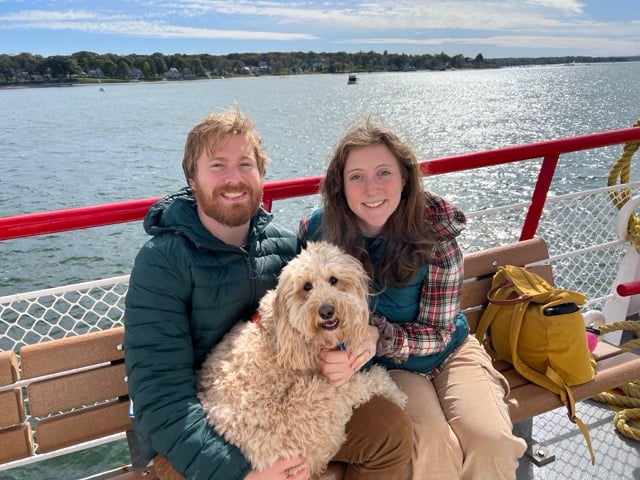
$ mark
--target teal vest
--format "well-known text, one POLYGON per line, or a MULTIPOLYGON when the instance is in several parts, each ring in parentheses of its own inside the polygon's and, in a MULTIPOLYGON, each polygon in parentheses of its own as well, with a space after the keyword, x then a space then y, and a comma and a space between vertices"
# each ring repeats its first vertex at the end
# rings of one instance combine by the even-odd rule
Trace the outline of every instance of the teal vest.
MULTIPOLYGON (((370 300, 370 311, 386 317, 387 321, 398 324, 414 321, 418 317, 421 287, 428 270, 426 265, 422 265, 415 278, 400 288, 389 287, 383 290, 374 284, 373 294, 370 300), (375 293, 381 289, 381 293, 375 293)), ((424 356, 417 356, 411 355, 405 362, 397 363, 387 357, 375 357, 372 362, 384 365, 389 369, 401 369, 425 373, 441 365, 446 359, 469 335, 469 325, 464 315, 461 311, 456 318, 456 327, 447 346, 440 352, 424 356)), ((308 219, 307 240, 320 240, 322 236, 321 227, 322 208, 314 210, 308 219)), ((375 239, 371 239, 367 245, 370 258, 374 261, 379 257, 383 244, 375 239)))
MULTIPOLYGON (((427 273, 427 266, 423 265, 416 277, 401 288, 389 288, 381 294, 373 296, 370 301, 370 310, 387 318, 389 322, 398 324, 415 321, 419 313, 421 287, 427 273)), ((469 333, 468 321, 460 311, 456 320, 456 329, 452 334, 451 339, 443 351, 429 355, 417 356, 411 355, 406 361, 399 363, 388 357, 374 357, 374 363, 382 364, 389 369, 401 369, 425 373, 441 365, 452 352, 465 340, 469 333)), ((372 246, 369 251, 373 258, 375 258, 375 246, 372 246)))

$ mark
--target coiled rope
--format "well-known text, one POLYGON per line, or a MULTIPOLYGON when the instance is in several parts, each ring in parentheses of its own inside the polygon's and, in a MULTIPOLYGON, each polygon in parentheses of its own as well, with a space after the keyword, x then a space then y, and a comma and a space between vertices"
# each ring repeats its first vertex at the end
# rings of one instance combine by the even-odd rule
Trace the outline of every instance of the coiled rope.
MULTIPOLYGON (((618 179, 620 184, 628 184, 630 180, 631 159, 634 154, 640 147, 640 141, 634 141, 625 143, 620 157, 611 168, 607 181, 607 186, 612 186, 616 184, 618 179)), ((628 231, 633 241, 637 251, 640 252, 640 218, 633 212, 628 221, 628 231)), ((631 191, 628 186, 623 189, 610 191, 609 195, 617 209, 621 209, 624 204, 631 199, 631 191)), ((640 127, 640 119, 634 123, 633 127, 640 127)))
MULTIPOLYGON (((617 389, 623 393, 603 392, 594 396, 592 399, 623 408, 614 415, 613 423, 616 429, 623 435, 629 438, 640 441, 640 430, 630 425, 630 420, 640 420, 640 379, 623 385, 617 389)), ((614 186, 619 179, 620 184, 628 184, 630 180, 631 158, 640 147, 640 141, 626 142, 620 157, 611 168, 607 181, 607 186, 614 186)), ((620 330, 630 330, 635 332, 635 338, 620 346, 622 350, 629 351, 640 347, 640 321, 628 320, 600 325, 599 329, 602 334, 620 330)), ((640 252, 640 219, 634 212, 628 219, 627 230, 638 252, 640 252)), ((632 197, 629 186, 622 189, 610 191, 609 196, 618 210, 632 197)), ((640 128, 640 119, 632 126, 640 128)))
MULTIPOLYGON (((627 437, 640 442, 640 428, 633 427, 630 423, 633 420, 640 420, 640 380, 636 380, 623 385, 617 389, 623 393, 603 392, 592 397, 592 399, 614 406, 623 407, 614 416, 613 423, 618 432, 627 437)), ((629 330, 635 333, 636 338, 626 342, 619 347, 625 351, 630 351, 640 347, 640 321, 628 320, 626 321, 614 322, 600 325, 599 329, 602 334, 620 330, 629 330)))

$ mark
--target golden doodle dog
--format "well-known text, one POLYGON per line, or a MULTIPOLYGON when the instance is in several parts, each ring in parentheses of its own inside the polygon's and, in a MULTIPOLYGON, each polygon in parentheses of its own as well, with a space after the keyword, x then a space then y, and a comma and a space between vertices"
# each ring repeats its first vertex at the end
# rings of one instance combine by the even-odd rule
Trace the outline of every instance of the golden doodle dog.
POLYGON ((277 287, 267 293, 260 303, 257 320, 237 324, 212 351, 198 374, 199 396, 211 425, 231 443, 239 447, 255 469, 263 469, 279 458, 302 454, 310 467, 313 478, 322 472, 345 440, 345 426, 355 408, 377 395, 385 396, 402 407, 407 399, 391 379, 386 370, 378 365, 355 374, 349 382, 337 388, 329 384, 319 371, 318 354, 324 346, 338 347, 361 344, 365 338, 368 321, 368 278, 359 261, 326 242, 311 243, 282 270, 277 287))

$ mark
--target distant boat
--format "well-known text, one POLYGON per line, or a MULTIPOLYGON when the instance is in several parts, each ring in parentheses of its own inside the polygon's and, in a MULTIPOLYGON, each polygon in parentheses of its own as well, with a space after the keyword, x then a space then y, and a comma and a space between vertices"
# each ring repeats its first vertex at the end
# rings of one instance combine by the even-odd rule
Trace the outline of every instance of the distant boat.
POLYGON ((355 74, 350 74, 348 78, 348 83, 349 85, 356 84, 357 82, 357 78, 355 74))

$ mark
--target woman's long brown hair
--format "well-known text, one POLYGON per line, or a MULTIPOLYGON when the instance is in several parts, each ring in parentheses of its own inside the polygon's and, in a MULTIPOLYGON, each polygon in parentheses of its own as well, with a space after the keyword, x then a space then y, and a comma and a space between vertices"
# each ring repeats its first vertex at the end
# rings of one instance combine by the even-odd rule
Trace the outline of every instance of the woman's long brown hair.
POLYGON ((420 266, 428 260, 435 241, 430 223, 425 219, 425 193, 418 164, 414 152, 390 130, 381 124, 377 124, 369 115, 356 120, 336 145, 322 181, 321 188, 325 212, 323 218, 323 231, 325 239, 341 247, 360 260, 378 288, 384 289, 388 286, 399 286, 415 276, 420 266), (374 265, 367 252, 364 236, 360 232, 356 216, 349 208, 344 191, 344 171, 347 159, 351 151, 356 148, 384 144, 396 158, 404 183, 399 206, 387 221, 378 240, 384 243, 384 252, 374 265))

